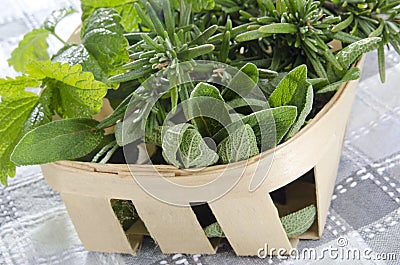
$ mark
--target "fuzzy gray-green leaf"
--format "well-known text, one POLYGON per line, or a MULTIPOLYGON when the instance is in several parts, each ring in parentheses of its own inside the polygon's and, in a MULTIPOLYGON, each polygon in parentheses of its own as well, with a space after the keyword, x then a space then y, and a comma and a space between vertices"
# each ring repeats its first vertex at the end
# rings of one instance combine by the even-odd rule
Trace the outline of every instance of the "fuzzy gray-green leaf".
POLYGON ((312 225, 314 222, 316 215, 317 211, 315 205, 310 205, 310 206, 288 215, 281 218, 281 220, 283 227, 287 234, 287 236, 291 238, 296 237, 302 234, 308 230, 312 225))
POLYGON ((225 90, 223 94, 224 99, 229 100, 233 99, 239 94, 241 98, 247 96, 254 88, 258 82, 259 78, 259 72, 257 66, 252 63, 247 63, 234 75, 232 79, 227 86, 229 89, 225 90))
POLYGON ((232 133, 219 144, 217 148, 217 153, 219 156, 219 160, 222 164, 226 164, 241 161, 257 155, 259 152, 255 135, 250 125, 245 124, 232 133))
POLYGON ((163 156, 169 163, 178 167, 188 168, 197 167, 206 167, 215 164, 218 160, 218 155, 214 151, 209 148, 198 131, 191 125, 185 123, 183 124, 179 124, 167 129, 162 138, 162 142, 163 156))
POLYGON ((269 98, 269 102, 272 107, 277 107, 291 105, 297 107, 298 115, 296 121, 291 128, 285 137, 287 139, 291 137, 300 130, 300 128, 304 125, 306 118, 312 109, 313 99, 313 90, 311 84, 307 80, 307 67, 304 65, 298 67, 293 70, 280 82, 278 86, 269 98))
POLYGON ((220 130, 222 127, 221 123, 214 118, 218 117, 223 118, 226 122, 230 122, 229 114, 223 103, 221 104, 214 104, 216 100, 223 102, 224 101, 219 91, 215 86, 204 83, 199 83, 194 89, 191 94, 190 99, 192 99, 190 107, 191 112, 194 117, 193 122, 201 134, 201 135, 210 137, 220 130), (203 115, 201 115, 206 112, 209 113, 208 117, 203 115))

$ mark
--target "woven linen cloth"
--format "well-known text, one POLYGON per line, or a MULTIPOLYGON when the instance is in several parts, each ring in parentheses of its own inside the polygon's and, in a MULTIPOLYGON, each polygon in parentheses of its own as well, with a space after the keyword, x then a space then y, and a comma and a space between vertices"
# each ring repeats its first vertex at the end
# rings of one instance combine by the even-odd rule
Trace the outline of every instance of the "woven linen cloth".
MULTIPOLYGON (((387 82, 382 86, 377 75, 377 61, 375 53, 368 54, 349 124, 336 185, 323 236, 320 241, 300 241, 297 252, 310 248, 320 256, 310 258, 305 255, 289 258, 280 258, 236 257, 228 242, 223 239, 216 255, 164 255, 152 239, 146 237, 137 255, 106 254, 86 251, 79 240, 59 194, 47 185, 44 180, 39 166, 18 168, 16 177, 10 180, 7 188, 0 187, 0 265, 23 264, 167 264, 238 264, 306 264, 310 263, 327 264, 400 264, 400 67, 399 56, 390 50, 387 54, 387 82), (341 254, 340 250, 355 249, 369 255, 351 259, 341 254), (325 249, 335 248, 340 251, 329 256, 325 249), (322 253, 326 254, 322 260, 322 253)), ((53 10, 63 7, 71 6, 79 10, 79 0, 0 0, 0 77, 17 75, 9 66, 6 61, 25 33, 36 27, 40 26, 46 16, 53 10)), ((66 40, 80 22, 80 14, 75 14, 64 21, 56 30, 66 40)), ((58 40, 51 38, 49 51, 53 53, 63 45, 58 40)))

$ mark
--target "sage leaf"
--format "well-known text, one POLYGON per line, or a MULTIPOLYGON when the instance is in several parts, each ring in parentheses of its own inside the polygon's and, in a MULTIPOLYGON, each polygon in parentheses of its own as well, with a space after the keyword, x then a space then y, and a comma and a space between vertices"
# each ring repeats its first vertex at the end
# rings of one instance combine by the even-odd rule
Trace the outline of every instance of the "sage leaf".
POLYGON ((212 238, 225 237, 225 236, 224 232, 223 232, 221 227, 218 222, 215 222, 204 228, 204 231, 206 235, 208 238, 212 238))
POLYGON ((226 90, 222 93, 225 100, 231 100, 235 98, 239 95, 240 97, 244 97, 251 93, 251 92, 255 87, 258 82, 259 78, 259 72, 257 66, 251 63, 247 63, 234 75, 232 79, 229 83, 226 90))
POLYGON ((102 142, 103 136, 103 131, 95 129, 98 122, 92 119, 68 119, 64 120, 55 121, 39 127, 27 133, 19 142, 15 148, 11 156, 11 161, 20 166, 27 165, 43 164, 63 160, 73 160, 84 156, 91 152, 102 142))
POLYGON ((283 227, 286 232, 287 236, 290 238, 296 237, 302 234, 308 230, 311 227, 315 220, 317 211, 315 205, 310 205, 310 206, 288 215, 281 218, 281 220, 283 227))
POLYGON ((9 65, 14 67, 15 70, 22 73, 27 73, 27 65, 32 61, 44 61, 49 60, 49 55, 47 51, 48 47, 47 39, 49 35, 49 31, 44 29, 35 29, 25 35, 23 39, 19 44, 17 48, 12 52, 11 57, 8 61, 9 65))
POLYGON ((261 152, 274 147, 281 142, 283 138, 287 133, 297 118, 297 107, 293 106, 283 106, 275 108, 262 110, 243 117, 222 129, 212 137, 215 142, 219 143, 222 141, 238 128, 244 124, 250 125, 256 137, 258 146, 261 152))
POLYGON ((209 148, 198 131, 191 125, 185 123, 173 126, 167 130, 162 137, 162 142, 163 156, 167 162, 177 167, 189 168, 196 167, 205 167, 214 164, 218 161, 218 154, 209 148))
POLYGON ((230 101, 226 103, 232 108, 240 112, 243 108, 252 112, 255 112, 263 110, 267 108, 269 108, 269 104, 265 101, 259 99, 249 98, 237 98, 230 101))
MULTIPOLYGON (((312 205, 305 208, 290 214, 286 216, 281 217, 280 220, 286 233, 288 237, 293 238, 299 236, 305 232, 311 227, 314 222, 316 215, 317 211, 315 205, 312 205)), ((220 237, 226 237, 221 227, 218 222, 216 222, 204 228, 204 231, 207 237, 211 238, 220 237)))
POLYGON ((289 105, 297 107, 298 116, 295 122, 285 137, 286 140, 291 137, 300 130, 300 128, 304 125, 306 118, 312 109, 313 99, 313 90, 311 84, 307 80, 307 67, 304 65, 297 67, 290 72, 289 72, 287 76, 283 78, 277 87, 271 95, 268 100, 271 107, 276 107, 285 106, 289 105))
POLYGON ((231 120, 230 120, 228 111, 225 107, 223 103, 224 101, 219 91, 215 86, 205 83, 199 83, 194 89, 190 95, 191 103, 189 107, 192 119, 192 123, 196 126, 201 135, 210 137, 220 130, 223 126, 220 121, 224 120, 225 124, 229 124, 231 120), (212 104, 217 102, 211 99, 215 99, 222 102, 221 104, 212 104), (220 118, 217 122, 216 117, 220 118), (210 114, 205 116, 204 113, 210 114))
POLYGON ((219 161, 222 164, 226 164, 240 161, 245 160, 258 154, 259 152, 255 135, 250 125, 247 124, 240 127, 226 138, 218 145, 217 149, 217 153, 219 157, 219 161))

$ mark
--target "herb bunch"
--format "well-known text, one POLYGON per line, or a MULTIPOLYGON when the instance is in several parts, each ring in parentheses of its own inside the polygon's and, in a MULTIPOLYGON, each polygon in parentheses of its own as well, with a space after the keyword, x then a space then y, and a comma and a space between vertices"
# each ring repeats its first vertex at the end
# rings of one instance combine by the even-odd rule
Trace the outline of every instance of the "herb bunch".
MULTIPOLYGON (((331 97, 341 84, 360 78, 360 69, 352 67, 362 54, 378 48, 380 73, 384 81, 384 46, 390 44, 399 52, 399 2, 391 0, 342 1, 282 0, 196 0, 124 0, 112 1, 82 0, 83 20, 80 44, 67 43, 56 34, 56 24, 73 10, 66 9, 55 12, 46 20, 42 27, 27 34, 12 54, 9 63, 18 71, 22 73, 21 77, 0 79, 0 177, 3 184, 15 174, 15 166, 47 163, 63 159, 98 162, 125 162, 120 156, 122 147, 129 145, 137 146, 145 142, 156 146, 156 154, 152 157, 153 161, 187 168, 234 162, 246 159, 291 138, 306 124, 331 97), (205 117, 197 117, 182 123, 165 125, 167 114, 177 112, 179 103, 205 97, 230 107, 229 111, 219 113, 229 124, 230 133, 212 119, 205 117), (210 70, 211 79, 206 82, 190 82, 182 84, 200 66, 195 60, 210 60, 219 66, 210 70), (168 89, 162 91, 146 84, 146 80, 163 71, 168 71, 168 89), (57 54, 47 54, 47 38, 51 33, 65 45, 57 54), (109 101, 115 112, 100 122, 91 117, 100 111, 103 101, 109 101), (134 113, 136 119, 125 130, 122 123, 127 117, 126 113, 134 113), (228 71, 225 64, 236 68, 248 78, 240 78, 228 71), (40 95, 25 91, 26 87, 41 87, 40 95), (221 81, 238 90, 234 90, 215 84, 221 81), (334 41, 341 43, 342 49, 332 50, 334 41), (273 132, 265 139, 260 135, 272 128, 273 132), (216 144, 215 149, 205 141, 206 136, 216 144), (262 94, 255 97, 257 84, 262 94), (272 117, 276 125, 267 122, 272 117), (145 131, 144 139, 137 137, 145 131), (52 121, 56 115, 62 120, 52 121)), ((195 106, 188 106, 192 112, 195 106)))

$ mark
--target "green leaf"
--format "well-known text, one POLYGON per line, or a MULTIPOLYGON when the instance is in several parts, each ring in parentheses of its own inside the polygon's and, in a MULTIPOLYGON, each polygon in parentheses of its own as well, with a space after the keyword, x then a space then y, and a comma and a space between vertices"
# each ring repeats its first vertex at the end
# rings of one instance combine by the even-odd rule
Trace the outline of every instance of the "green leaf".
POLYGON ((94 114, 98 114, 103 104, 102 98, 107 94, 107 85, 95 80, 92 73, 82 71, 82 66, 78 64, 71 67, 68 63, 61 64, 60 62, 53 62, 49 61, 45 62, 41 62, 31 63, 29 71, 31 75, 41 79, 46 79, 47 86, 53 88, 54 102, 55 107, 60 115, 64 118, 89 117, 94 114))
POLYGON ((188 168, 197 167, 205 167, 214 164, 218 161, 218 155, 214 151, 209 148, 198 131, 191 125, 185 123, 183 124, 179 124, 167 129, 162 138, 162 142, 163 156, 168 163, 178 167, 188 168))
POLYGON ((11 57, 8 61, 9 65, 14 67, 17 72, 27 73, 27 65, 32 61, 45 61, 49 59, 49 55, 47 51, 48 47, 47 39, 49 35, 49 31, 42 29, 35 29, 25 35, 23 39, 19 44, 17 48, 12 52, 11 57))
POLYGON ((234 75, 232 79, 229 83, 226 90, 222 94, 225 100, 231 100, 238 96, 238 92, 240 92, 240 97, 244 97, 251 93, 257 84, 259 79, 259 72, 257 66, 252 63, 247 63, 234 75))
POLYGON ((310 206, 288 215, 281 218, 281 220, 283 227, 286 232, 287 236, 290 238, 296 237, 302 234, 308 230, 311 227, 315 220, 317 211, 315 205, 310 205, 310 206))
POLYGON ((82 67, 82 71, 89 72, 93 73, 95 79, 102 82, 107 83, 108 81, 107 75, 100 66, 98 62, 87 50, 82 44, 78 45, 67 45, 61 49, 58 53, 53 56, 52 61, 56 62, 67 63, 71 65, 80 64, 82 67))
POLYGON ((133 2, 136 2, 132 0, 81 0, 82 5, 85 6, 89 6, 97 8, 106 7, 112 7, 121 5, 133 2))
POLYGON ((82 0, 82 12, 83 10, 82 19, 83 21, 93 13, 96 9, 101 8, 114 8, 118 12, 121 17, 121 24, 126 32, 138 31, 138 24, 140 21, 135 9, 133 3, 137 2, 137 0, 82 0))
POLYGON ((226 103, 233 109, 235 109, 239 111, 239 113, 242 108, 245 108, 253 112, 260 111, 265 109, 269 107, 269 104, 263 100, 256 99, 250 98, 237 98, 230 101, 226 103))
MULTIPOLYGON (((207 10, 211 10, 214 9, 215 4, 215 0, 183 0, 184 3, 186 7, 190 5, 191 5, 193 13, 194 12, 199 12, 207 10)), ((174 7, 178 9, 180 8, 181 0, 172 0, 173 2, 174 7)))
POLYGON ((380 44, 378 48, 378 62, 380 78, 382 83, 384 83, 386 80, 386 68, 385 57, 385 53, 384 48, 385 48, 383 44, 380 44))
POLYGON ((188 60, 193 59, 198 57, 212 52, 215 48, 215 46, 211 44, 206 44, 191 48, 177 53, 178 58, 182 59, 183 60, 188 60))
POLYGON ((137 14, 132 1, 132 2, 127 3, 119 6, 115 6, 114 9, 118 12, 121 17, 121 24, 124 28, 125 32, 129 32, 136 31, 139 29, 138 23, 139 25, 140 20, 137 14))
MULTIPOLYGON (((316 215, 317 211, 315 205, 311 205, 303 209, 280 218, 282 224, 287 236, 293 238, 299 236, 305 232, 311 227, 314 222, 316 215)), ((207 237, 211 238, 218 237, 226 237, 221 227, 218 222, 216 222, 204 228, 204 231, 207 237)))
POLYGON ((263 26, 258 29, 258 32, 265 34, 289 34, 296 33, 298 30, 296 25, 288 23, 273 23, 275 24, 271 24, 263 26))
POLYGON ((116 10, 101 8, 93 12, 84 22, 84 26, 82 30, 82 43, 90 54, 96 59, 98 63, 105 73, 109 76, 123 72, 122 67, 129 59, 127 48, 129 44, 123 34, 124 30, 121 24, 121 18, 116 10))
POLYGON ((240 34, 235 37, 235 41, 240 42, 245 42, 262 38, 267 37, 272 35, 270 33, 266 33, 260 32, 257 30, 252 30, 240 34))
POLYGON ((342 79, 351 65, 355 63, 360 57, 361 55, 377 48, 381 38, 377 37, 371 38, 366 38, 359 41, 353 43, 339 51, 336 55, 336 60, 343 66, 343 71, 336 69, 332 64, 328 64, 327 69, 328 80, 332 83, 342 79))
POLYGON ((219 163, 226 164, 240 161, 245 160, 258 154, 259 154, 256 137, 250 125, 246 124, 236 130, 232 133, 219 144, 217 148, 217 153, 219 157, 219 163))
POLYGON ((15 146, 23 135, 23 131, 24 125, 38 100, 38 96, 33 93, 24 91, 25 87, 37 87, 40 83, 39 81, 28 77, 19 77, 15 79, 8 78, 6 79, 0 79, 0 180, 3 185, 7 185, 7 178, 15 176, 15 164, 9 160, 15 146))
POLYGON ((260 146, 264 145, 270 148, 280 143, 294 123, 296 119, 297 115, 297 108, 293 106, 283 106, 281 107, 274 108, 254 113, 242 119, 243 123, 248 124, 251 126, 257 138, 257 142, 260 146), (263 137, 268 137, 273 134, 273 127, 275 125, 275 139, 266 139, 267 141, 264 140, 263 137), (269 131, 260 131, 265 128, 269 131), (273 119, 271 119, 271 112, 273 116, 273 119), (274 124, 270 124, 272 121, 274 124))
POLYGON ((353 15, 354 14, 350 14, 347 18, 339 23, 333 27, 331 31, 334 32, 338 32, 343 30, 347 28, 352 23, 354 18, 353 15))
POLYGON ((348 70, 342 79, 338 81, 325 86, 317 91, 316 93, 319 94, 327 93, 336 91, 340 86, 341 85, 349 81, 354 80, 358 80, 361 76, 361 70, 358 68, 352 68, 348 70))
POLYGON ((191 45, 201 45, 207 42, 212 35, 218 30, 218 25, 212 25, 194 39, 190 44, 191 45))
POLYGON ((218 222, 216 222, 204 228, 204 231, 207 237, 210 238, 221 237, 225 237, 225 236, 224 232, 223 232, 221 227, 218 222))
POLYGON ((243 124, 247 124, 251 126, 256 137, 258 146, 260 147, 262 152, 279 144, 292 126, 297 118, 297 108, 294 106, 284 106, 255 112, 236 121, 226 127, 213 136, 214 140, 219 143, 224 139, 229 136, 228 132, 232 133, 243 124))
POLYGON ((71 7, 67 7, 69 8, 63 8, 52 12, 46 19, 43 24, 43 28, 49 31, 50 32, 54 33, 57 25, 60 21, 69 15, 70 15, 77 12, 76 10, 71 7))
POLYGON ((291 137, 300 130, 300 128, 304 125, 306 118, 312 109, 313 99, 313 90, 311 84, 307 80, 307 68, 304 64, 294 69, 283 79, 281 81, 278 86, 275 90, 271 95, 268 100, 271 107, 277 107, 290 105, 292 106, 296 106, 298 111, 298 116, 295 122, 287 134, 285 140, 291 137))
POLYGON ((101 142, 103 138, 103 131, 95 129, 98 122, 92 119, 68 119, 53 122, 39 127, 27 133, 20 141, 15 148, 11 156, 11 160, 18 165, 26 165, 43 164, 63 160, 72 160, 86 155, 95 149, 101 142))
POLYGON ((211 137, 223 127, 220 122, 223 118, 228 123, 230 123, 229 113, 223 104, 213 104, 216 103, 213 99, 215 99, 224 102, 224 101, 219 91, 215 86, 204 83, 199 83, 194 89, 190 95, 191 103, 189 109, 190 113, 193 118, 193 123, 197 128, 201 135, 211 137), (207 111, 210 115, 205 116, 201 115, 207 111), (219 121, 216 120, 215 117, 220 117, 219 121), (195 100, 193 99, 198 98, 195 100))
POLYGON ((24 129, 23 132, 25 133, 35 128, 45 124, 51 122, 54 114, 53 97, 53 93, 51 88, 45 88, 42 92, 36 105, 31 112, 29 116, 24 125, 24 129))

